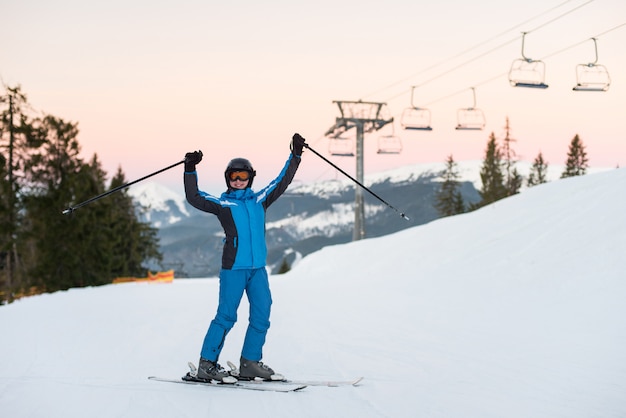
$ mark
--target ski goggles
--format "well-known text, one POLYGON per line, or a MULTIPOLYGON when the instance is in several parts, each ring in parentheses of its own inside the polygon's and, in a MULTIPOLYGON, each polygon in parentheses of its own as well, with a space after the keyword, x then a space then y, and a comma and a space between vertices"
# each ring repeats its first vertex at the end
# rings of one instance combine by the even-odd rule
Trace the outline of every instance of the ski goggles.
POLYGON ((250 172, 246 171, 232 171, 227 174, 228 178, 230 181, 234 181, 238 180, 243 181, 249 180, 250 176, 250 172))

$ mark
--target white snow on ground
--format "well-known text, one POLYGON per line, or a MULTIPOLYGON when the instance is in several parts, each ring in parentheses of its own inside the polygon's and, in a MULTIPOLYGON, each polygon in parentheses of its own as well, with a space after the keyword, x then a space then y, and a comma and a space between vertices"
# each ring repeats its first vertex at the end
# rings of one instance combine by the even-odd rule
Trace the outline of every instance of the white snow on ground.
MULTIPOLYGON (((177 280, 172 284, 125 284, 73 290, 28 298, 0 308, 0 410, 3 417, 226 417, 230 416, 281 417, 510 417, 583 418, 626 417, 626 196, 626 168, 547 183, 469 214, 447 218, 387 236, 323 249, 302 259, 288 274, 271 277, 274 300, 272 323, 263 359, 276 370, 295 379, 341 379, 366 376, 360 387, 313 387, 287 394, 186 386, 149 381, 146 376, 180 377, 185 373, 187 360, 197 361, 204 333, 216 309, 218 285, 215 279, 177 280)), ((247 304, 240 307, 240 321, 228 337, 221 361, 237 360, 245 328, 247 304)))

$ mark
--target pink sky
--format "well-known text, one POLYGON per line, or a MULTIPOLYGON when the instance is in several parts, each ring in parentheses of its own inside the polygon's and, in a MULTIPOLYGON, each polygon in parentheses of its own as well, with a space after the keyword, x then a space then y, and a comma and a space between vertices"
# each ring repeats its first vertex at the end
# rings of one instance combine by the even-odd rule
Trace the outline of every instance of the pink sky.
MULTIPOLYGON (((5 86, 21 85, 34 109, 78 123, 84 158, 97 153, 110 175, 121 165, 130 181, 181 160, 186 152, 202 148, 206 158, 198 168, 204 188, 217 193, 222 189, 222 170, 229 159, 240 155, 251 159, 260 175, 257 186, 276 175, 287 155, 289 141, 294 132, 300 132, 315 149, 327 153, 329 142, 323 135, 340 113, 333 100, 385 101, 396 123, 366 137, 365 173, 423 162, 443 162, 451 153, 456 161, 481 160, 491 131, 500 139, 508 116, 518 158, 532 161, 540 151, 550 164, 563 165, 571 138, 579 133, 594 168, 626 165, 626 125, 623 120, 626 107, 626 3, 616 0, 540 1, 508 4, 498 1, 461 2, 369 1, 319 1, 315 5, 273 0, 261 3, 249 1, 220 2, 180 1, 174 2, 112 1, 101 4, 72 0, 8 0, 0 8, 4 17, 0 35, 5 40, 0 47, 0 75, 5 86), (547 90, 513 88, 506 77, 513 60, 521 57, 521 31, 529 32, 525 39, 525 56, 545 61, 547 90), (595 60, 592 37, 598 36, 598 62, 609 70, 613 83, 605 93, 573 92, 576 65, 595 60), (418 85, 414 104, 431 109, 433 132, 404 132, 399 124, 402 111, 409 106, 412 85, 418 85), (471 86, 476 88, 476 106, 485 113, 487 126, 480 132, 455 132, 457 108, 472 106, 471 86), (377 155, 377 137, 394 133, 402 139, 403 151, 401 155, 377 155)), ((337 177, 335 171, 309 152, 296 179, 304 182, 337 177)), ((159 175, 158 180, 171 187, 181 188, 181 168, 159 175)), ((354 158, 331 158, 348 172, 354 173, 354 158)))

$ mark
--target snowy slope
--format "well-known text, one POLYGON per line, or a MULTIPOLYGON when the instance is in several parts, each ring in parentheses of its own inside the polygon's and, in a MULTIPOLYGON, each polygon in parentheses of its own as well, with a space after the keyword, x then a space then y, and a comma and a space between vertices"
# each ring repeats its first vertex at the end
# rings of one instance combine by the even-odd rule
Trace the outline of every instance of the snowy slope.
MULTIPOLYGON (((0 308, 0 410, 5 417, 218 417, 237 416, 282 417, 568 417, 626 417, 626 260, 626 217, 622 211, 626 203, 626 168, 549 183, 469 214, 447 218, 391 235, 323 249, 302 259, 287 275, 271 277, 274 300, 272 324, 263 359, 278 371, 295 378, 346 378, 365 375, 360 387, 332 388, 311 387, 292 394, 262 393, 176 385, 147 381, 147 375, 181 376, 188 360, 197 361, 200 345, 217 303, 216 279, 180 280, 164 285, 126 284, 73 290, 25 299, 0 308)), ((240 307, 240 321, 229 336, 221 360, 237 359, 245 330, 246 302, 240 307)))

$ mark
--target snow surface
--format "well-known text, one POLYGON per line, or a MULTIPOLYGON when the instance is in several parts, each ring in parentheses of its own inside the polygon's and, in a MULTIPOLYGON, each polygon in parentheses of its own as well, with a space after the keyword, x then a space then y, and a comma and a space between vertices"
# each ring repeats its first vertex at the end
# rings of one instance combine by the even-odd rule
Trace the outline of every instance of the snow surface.
MULTIPOLYGON (((215 279, 180 279, 171 284, 124 284, 78 289, 27 298, 0 308, 0 410, 3 417, 225 417, 229 416, 282 417, 568 417, 626 417, 626 194, 626 169, 614 170, 551 182, 468 214, 451 217, 382 237, 325 248, 300 260, 288 274, 270 277, 275 305, 264 360, 276 370, 295 379, 341 379, 366 376, 360 387, 310 387, 301 392, 285 394, 186 386, 149 381, 146 376, 178 377, 185 373, 187 360, 197 361, 202 339, 216 308, 218 284, 215 279)), ((227 339, 221 361, 238 359, 247 316, 245 298, 240 309, 240 320, 227 339)))

